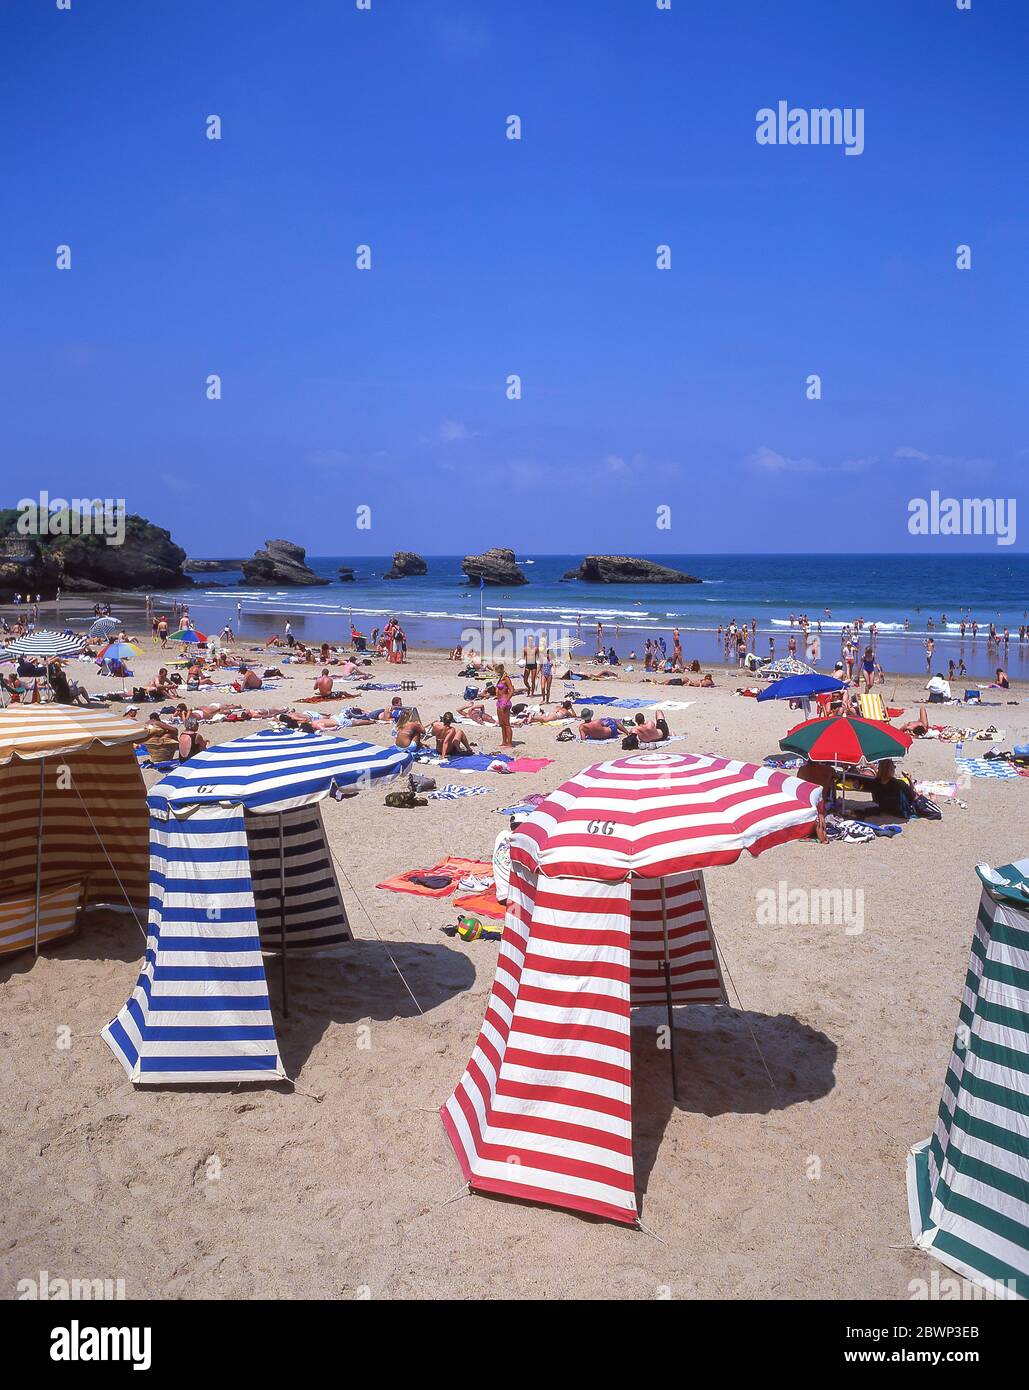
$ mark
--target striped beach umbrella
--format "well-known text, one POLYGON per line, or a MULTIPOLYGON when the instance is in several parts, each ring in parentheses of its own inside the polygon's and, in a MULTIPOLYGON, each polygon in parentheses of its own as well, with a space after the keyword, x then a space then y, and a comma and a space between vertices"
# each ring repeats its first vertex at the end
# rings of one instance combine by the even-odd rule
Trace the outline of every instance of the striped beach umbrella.
POLYGON ((171 811, 186 806, 236 802, 248 810, 266 813, 283 811, 326 798, 334 788, 347 789, 397 775, 409 768, 413 754, 408 750, 376 745, 326 734, 268 730, 207 747, 155 784, 150 793, 150 803, 171 811))
POLYGON ((207 635, 192 628, 185 629, 181 629, 170 635, 168 640, 177 641, 188 644, 193 644, 207 641, 207 635))
POLYGON ((92 637, 100 636, 107 637, 122 630, 123 624, 120 619, 110 616, 96 618, 88 629, 87 636, 92 637))
POLYGON ((37 630, 24 636, 4 640, 2 645, 7 652, 17 655, 45 659, 55 656, 68 656, 77 654, 83 649, 86 638, 81 635, 70 635, 47 630, 37 630))
POLYGON ((788 676, 816 674, 815 668, 791 656, 776 660, 758 671, 761 676, 776 679, 788 676))
POLYGON ((127 641, 115 641, 100 649, 98 655, 101 660, 126 660, 141 654, 141 649, 134 643, 127 641))
POLYGON ((519 828, 512 842, 512 860, 548 875, 616 881, 632 875, 650 878, 734 862, 745 852, 755 856, 772 846, 811 834, 822 788, 778 770, 714 756, 648 752, 590 766, 556 789, 519 828))
POLYGON ((838 715, 812 719, 799 724, 780 740, 780 748, 784 751, 796 753, 812 761, 848 765, 903 757, 910 746, 913 737, 890 724, 851 716, 838 715))
POLYGON ((33 760, 79 752, 97 743, 107 747, 140 740, 145 731, 145 724, 104 709, 53 704, 39 705, 18 704, 0 711, 0 767, 14 758, 33 760))
POLYGON ((47 891, 78 876, 89 878, 89 902, 117 901, 145 854, 146 839, 142 779, 130 746, 146 732, 143 724, 108 711, 77 706, 16 704, 0 711, 0 801, 4 808, 3 876, 24 888, 21 931, 10 921, 6 932, 0 929, 0 951, 31 942, 37 954, 47 934, 48 915, 59 906, 47 891), (53 761, 73 768, 73 796, 66 790, 47 792, 47 771, 53 761), (119 863, 116 868, 105 847, 109 844, 119 863))

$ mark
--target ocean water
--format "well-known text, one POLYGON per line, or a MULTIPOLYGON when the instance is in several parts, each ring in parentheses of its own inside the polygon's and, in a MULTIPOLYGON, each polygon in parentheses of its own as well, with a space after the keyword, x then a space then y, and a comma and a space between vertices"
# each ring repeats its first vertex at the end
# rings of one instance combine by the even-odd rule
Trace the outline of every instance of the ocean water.
POLYGON ((241 635, 265 638, 290 619, 294 634, 304 640, 345 640, 351 618, 366 633, 395 613, 413 645, 454 646, 467 633, 480 631, 480 597, 483 619, 516 632, 519 653, 523 631, 581 634, 583 655, 595 651, 597 623, 603 624, 604 646, 614 644, 623 662, 649 636, 662 635, 670 645, 670 629, 679 626, 686 655, 708 663, 725 658, 717 626, 757 622, 756 651, 765 657, 773 637, 777 656, 786 654, 791 614, 822 622, 822 668, 838 658, 841 627, 860 618, 877 625, 877 651, 884 669, 897 672, 926 670, 925 639, 930 631, 936 643, 934 669, 962 656, 971 675, 986 676, 1001 664, 1014 677, 1029 674, 1029 644, 1018 641, 1018 629, 1029 621, 1029 556, 1005 554, 907 556, 842 554, 837 556, 656 555, 648 557, 699 577, 701 585, 595 585, 561 579, 582 557, 526 554, 518 557, 529 583, 508 589, 470 584, 461 571, 461 556, 427 556, 428 575, 393 581, 382 579, 393 557, 307 557, 312 570, 332 581, 327 587, 278 589, 241 583, 238 569, 196 576, 197 588, 158 595, 163 606, 186 600, 198 627, 237 624, 236 603, 242 604, 241 635), (988 648, 984 630, 992 622, 1011 631, 1009 647, 988 648), (959 638, 961 617, 980 622, 979 640, 959 638), (343 563, 356 569, 354 582, 339 582, 336 570, 343 563))

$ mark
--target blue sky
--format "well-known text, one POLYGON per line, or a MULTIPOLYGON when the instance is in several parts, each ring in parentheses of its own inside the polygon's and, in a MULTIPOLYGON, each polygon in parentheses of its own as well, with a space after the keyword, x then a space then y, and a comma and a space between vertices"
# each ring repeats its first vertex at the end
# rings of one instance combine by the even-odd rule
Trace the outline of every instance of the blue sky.
POLYGON ((4 284, 0 347, 5 495, 120 496, 198 555, 248 553, 271 535, 297 540, 313 554, 451 553, 508 543, 520 551, 916 550, 940 543, 907 534, 908 499, 927 495, 1020 497, 1029 458, 1026 250, 1029 240, 1026 97, 1029 4, 978 0, 964 13, 950 0, 675 0, 667 13, 648 0, 374 0, 366 13, 349 0, 229 0, 184 6, 121 0, 72 0, 71 11, 25 0, 3 7, 4 284), (794 106, 863 107, 866 148, 757 145, 755 112, 782 99, 794 106), (372 246, 372 271, 355 269, 357 245, 372 246), (958 244, 972 246, 972 270, 954 268, 958 244), (57 245, 72 246, 72 270, 55 269, 57 245), (655 269, 659 243, 672 246, 672 270, 655 269), (206 400, 208 374, 221 375, 223 399, 206 400), (805 398, 808 374, 822 376, 822 400, 805 398), (510 372, 524 381, 520 402, 504 395, 510 372), (510 113, 523 121, 521 142, 504 138, 510 113), (222 117, 222 140, 205 138, 208 115, 222 117), (356 529, 357 506, 371 506, 372 529, 356 529), (672 530, 655 529, 659 505, 671 507, 672 530))

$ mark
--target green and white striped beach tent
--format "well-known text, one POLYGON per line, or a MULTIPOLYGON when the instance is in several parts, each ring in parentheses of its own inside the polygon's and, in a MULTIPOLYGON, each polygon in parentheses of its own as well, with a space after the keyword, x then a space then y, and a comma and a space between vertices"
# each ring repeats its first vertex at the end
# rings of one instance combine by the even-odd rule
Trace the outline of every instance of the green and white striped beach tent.
POLYGON ((965 1277, 1002 1297, 1029 1298, 1029 858, 993 871, 981 865, 977 871, 983 886, 956 1033, 933 1137, 912 1149, 908 1161, 909 1207, 914 1243, 965 1277))

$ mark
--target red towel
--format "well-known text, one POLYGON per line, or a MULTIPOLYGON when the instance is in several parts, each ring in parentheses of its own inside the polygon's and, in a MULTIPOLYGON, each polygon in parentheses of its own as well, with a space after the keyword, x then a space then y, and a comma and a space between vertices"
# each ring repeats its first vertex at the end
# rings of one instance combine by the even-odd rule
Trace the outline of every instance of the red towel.
POLYGON ((448 857, 433 867, 412 870, 378 884, 379 888, 435 898, 445 897, 454 891, 460 878, 473 874, 480 877, 492 875, 492 863, 453 857, 448 857), (434 889, 409 881, 414 876, 422 876, 451 874, 451 881, 448 885, 434 889))
POLYGON ((495 885, 483 893, 467 895, 454 899, 453 905, 463 912, 475 914, 498 920, 504 920, 506 913, 506 907, 497 900, 495 885))

